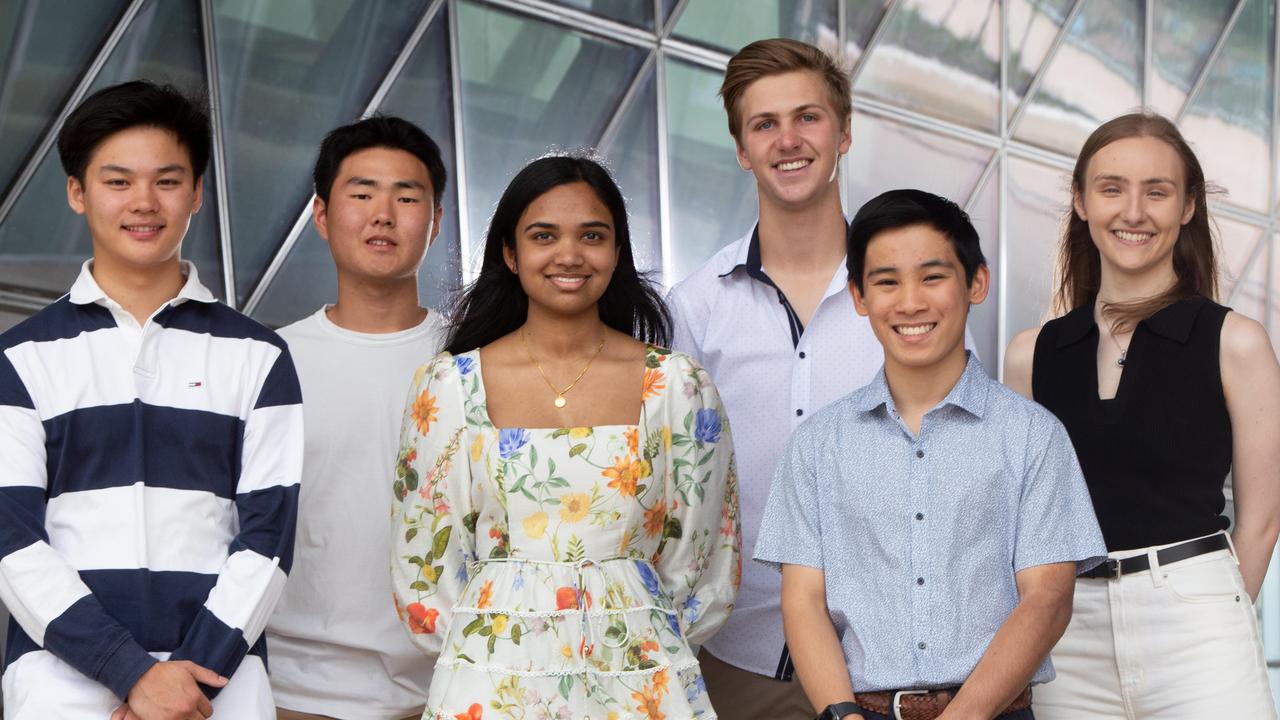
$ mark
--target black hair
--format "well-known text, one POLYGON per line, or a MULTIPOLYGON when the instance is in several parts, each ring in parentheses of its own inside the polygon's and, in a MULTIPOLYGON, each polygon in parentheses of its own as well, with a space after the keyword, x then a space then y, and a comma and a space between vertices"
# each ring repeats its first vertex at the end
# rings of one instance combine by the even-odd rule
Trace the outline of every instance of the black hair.
POLYGON ((847 242, 847 263, 848 277, 860 293, 864 292, 863 277, 866 250, 872 239, 881 232, 916 225, 930 226, 948 238, 964 270, 967 285, 971 284, 978 268, 986 264, 981 248, 979 236, 967 213, 951 200, 924 191, 912 189, 899 189, 885 192, 864 204, 858 211, 850 225, 847 242))
POLYGON ((195 180, 201 178, 208 164, 211 142, 211 127, 205 101, 201 98, 189 96, 170 85, 160 85, 144 80, 136 80, 103 88, 89 96, 72 111, 59 131, 57 143, 60 160, 67 175, 75 178, 83 184, 85 172, 92 154, 102 142, 115 133, 135 127, 154 127, 172 132, 188 153, 195 180))
POLYGON ((425 166, 431 181, 434 207, 440 207, 447 181, 447 173, 438 145, 416 124, 395 116, 377 114, 352 124, 339 127, 329 132, 322 142, 313 172, 314 193, 327 204, 341 163, 350 155, 362 150, 379 147, 405 151, 418 158, 425 166))
POLYGON ((599 317, 609 327, 655 345, 666 346, 670 339, 671 320, 665 305, 654 287, 635 267, 625 204, 619 188, 607 170, 590 158, 568 155, 555 155, 537 159, 525 166, 512 180, 499 200, 487 231, 482 265, 475 281, 463 292, 452 313, 453 321, 445 348, 456 355, 486 345, 518 329, 527 318, 528 300, 517 275, 505 264, 503 247, 514 249, 517 222, 526 209, 539 197, 557 186, 578 182, 586 182, 610 211, 614 223, 618 260, 610 281, 598 304, 599 317))

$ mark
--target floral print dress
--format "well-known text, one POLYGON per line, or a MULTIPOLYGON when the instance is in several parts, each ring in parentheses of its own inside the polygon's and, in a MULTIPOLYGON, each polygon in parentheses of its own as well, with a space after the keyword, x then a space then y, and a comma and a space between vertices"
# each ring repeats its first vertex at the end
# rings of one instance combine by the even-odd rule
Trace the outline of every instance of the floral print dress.
POLYGON ((675 720, 715 718, 690 644, 706 641, 731 613, 741 571, 737 488, 728 423, 708 374, 686 355, 649 346, 638 424, 568 428, 495 428, 488 416, 479 353, 442 354, 418 370, 405 414, 394 485, 392 569, 396 607, 414 642, 425 652, 439 655, 423 717, 447 720, 675 720))

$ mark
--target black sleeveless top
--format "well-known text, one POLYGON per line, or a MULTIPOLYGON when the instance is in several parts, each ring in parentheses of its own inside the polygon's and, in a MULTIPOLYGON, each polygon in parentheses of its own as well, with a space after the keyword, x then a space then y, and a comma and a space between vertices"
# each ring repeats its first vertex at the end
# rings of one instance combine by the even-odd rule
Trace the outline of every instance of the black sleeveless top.
POLYGON ((1138 324, 1133 334, 1115 399, 1099 400, 1097 380, 1098 331, 1090 303, 1044 325, 1035 344, 1032 381, 1034 399, 1054 413, 1065 426, 1078 455, 1108 551, 1125 550, 1175 542, 1227 529, 1223 486, 1232 461, 1232 432, 1221 380, 1219 354, 1221 326, 1229 309, 1200 296, 1191 296, 1166 307, 1138 324))

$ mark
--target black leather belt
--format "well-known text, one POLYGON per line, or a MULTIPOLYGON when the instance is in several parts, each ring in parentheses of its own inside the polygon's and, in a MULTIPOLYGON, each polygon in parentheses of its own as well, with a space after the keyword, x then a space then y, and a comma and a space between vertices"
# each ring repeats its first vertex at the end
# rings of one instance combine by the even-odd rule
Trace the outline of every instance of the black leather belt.
MULTIPOLYGON (((1226 536, 1221 533, 1185 542, 1161 549, 1156 554, 1158 561, 1162 566, 1211 552, 1227 549, 1231 546, 1226 536)), ((1150 570, 1150 561, 1147 553, 1123 559, 1108 559, 1094 568, 1081 574, 1080 577, 1098 579, 1114 579, 1126 574, 1150 570)))

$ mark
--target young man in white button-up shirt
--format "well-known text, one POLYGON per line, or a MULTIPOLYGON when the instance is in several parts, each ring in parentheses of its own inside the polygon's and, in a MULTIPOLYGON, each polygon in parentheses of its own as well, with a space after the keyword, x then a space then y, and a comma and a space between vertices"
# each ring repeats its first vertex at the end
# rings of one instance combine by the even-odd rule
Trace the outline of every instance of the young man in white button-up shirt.
MULTIPOLYGON (((749 44, 730 60, 721 90, 741 167, 757 178, 759 223, 744 237, 719 252, 671 290, 670 303, 675 323, 675 348, 693 354, 714 376, 733 425, 740 472, 744 556, 752 557, 772 473, 792 430, 814 411, 870 381, 883 361, 882 351, 866 320, 856 314, 846 283, 846 228, 837 180, 838 160, 850 147, 851 86, 846 71, 820 49, 794 40, 774 39, 749 44)), ((794 675, 783 637, 779 578, 765 568, 747 563, 735 612, 720 633, 704 646, 701 658, 711 700, 722 718, 774 720, 809 719, 814 713, 794 675)))

